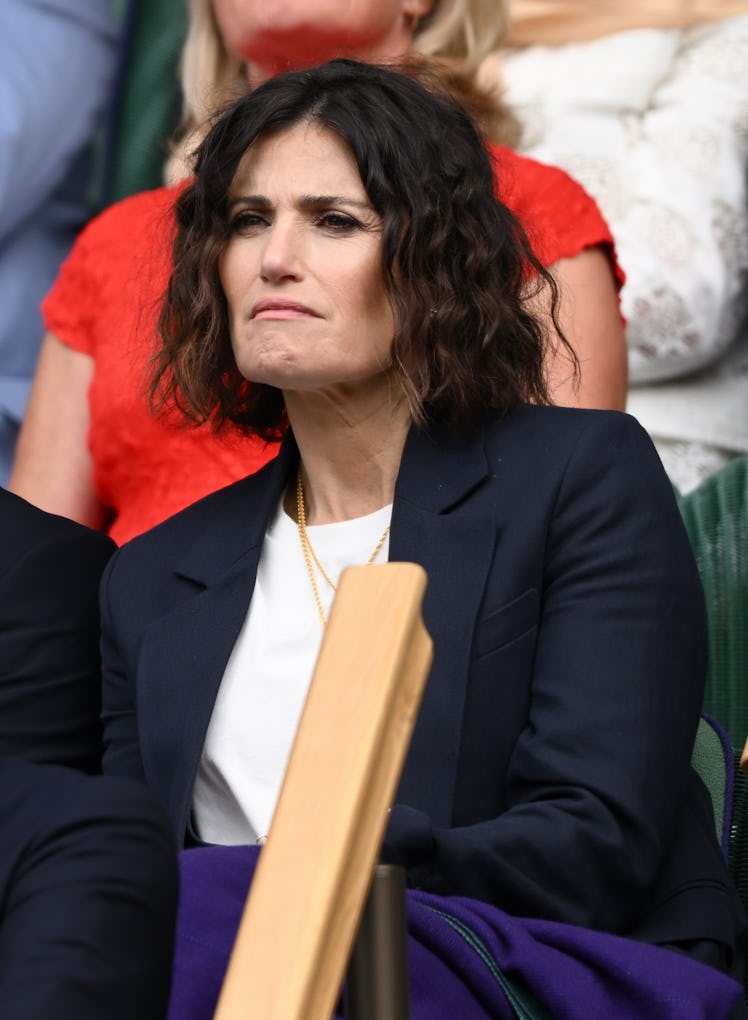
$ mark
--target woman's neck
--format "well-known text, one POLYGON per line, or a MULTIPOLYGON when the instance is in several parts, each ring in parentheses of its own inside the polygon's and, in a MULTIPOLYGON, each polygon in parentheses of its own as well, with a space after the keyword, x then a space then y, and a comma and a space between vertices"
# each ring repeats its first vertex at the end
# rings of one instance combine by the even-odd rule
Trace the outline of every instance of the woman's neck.
MULTIPOLYGON (((351 519, 371 513, 393 501, 396 480, 411 419, 404 401, 349 408, 337 402, 303 399, 287 393, 286 402, 289 419, 300 453, 307 523, 313 525, 351 519)), ((295 477, 285 503, 287 511, 295 517, 295 477)))

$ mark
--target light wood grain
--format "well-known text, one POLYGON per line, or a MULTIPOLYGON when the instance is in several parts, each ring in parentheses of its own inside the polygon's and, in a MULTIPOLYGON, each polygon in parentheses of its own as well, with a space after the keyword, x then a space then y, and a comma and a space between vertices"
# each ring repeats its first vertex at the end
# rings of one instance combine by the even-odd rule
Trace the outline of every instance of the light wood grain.
POLYGON ((422 623, 420 609, 427 578, 423 569, 415 564, 391 563, 348 568, 341 577, 266 845, 262 851, 216 1011, 214 1020, 328 1020, 333 1012, 383 836, 387 813, 396 789, 432 658, 432 643, 422 623))

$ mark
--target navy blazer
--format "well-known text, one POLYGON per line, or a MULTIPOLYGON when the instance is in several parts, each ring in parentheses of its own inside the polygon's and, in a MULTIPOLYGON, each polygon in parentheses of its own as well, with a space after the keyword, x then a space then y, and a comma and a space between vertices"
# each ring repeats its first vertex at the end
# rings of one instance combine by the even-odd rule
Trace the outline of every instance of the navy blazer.
MULTIPOLYGON (((411 428, 394 491, 389 559, 421 563, 429 577, 422 615, 434 641, 434 660, 385 840, 384 855, 405 863, 412 886, 481 898, 517 915, 545 917, 660 942, 713 938, 732 946, 740 914, 716 841, 708 794, 688 765, 701 704, 706 658, 705 610, 699 578, 671 488, 650 440, 634 420, 625 414, 525 406, 466 435, 411 428)), ((200 501, 120 550, 111 561, 102 584, 105 771, 145 777, 163 801, 178 839, 189 841, 193 784, 217 690, 251 598, 266 525, 296 467, 298 452, 290 436, 275 461, 259 472, 200 501)))
POLYGON ((16 757, 41 764, 55 763, 95 773, 101 770, 100 685, 98 591, 102 570, 116 547, 108 537, 64 518, 43 511, 0 487, 0 755, 16 757))

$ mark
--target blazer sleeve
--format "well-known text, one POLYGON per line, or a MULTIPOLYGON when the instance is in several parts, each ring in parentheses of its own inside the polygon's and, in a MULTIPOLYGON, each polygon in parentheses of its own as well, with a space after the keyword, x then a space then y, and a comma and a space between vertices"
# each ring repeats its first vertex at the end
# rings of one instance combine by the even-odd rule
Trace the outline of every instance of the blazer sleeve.
POLYGON ((23 516, 23 527, 11 531, 13 548, 7 542, 0 571, 0 753, 39 763, 54 763, 93 772, 101 771, 99 623, 97 597, 100 575, 115 546, 107 536, 28 507, 23 516))
MULTIPOLYGON (((703 590, 671 487, 648 437, 630 417, 616 415, 583 430, 569 459, 547 524, 541 613, 534 654, 527 722, 512 750, 506 784, 506 810, 497 817, 458 828, 435 828, 425 814, 406 805, 392 807, 383 857, 406 864, 411 884, 434 892, 473 896, 519 916, 542 917, 615 932, 626 931, 643 912, 674 838, 690 778, 690 756, 701 704, 706 664, 706 628, 703 590)), ((501 677, 496 677, 497 712, 501 712, 501 677)))

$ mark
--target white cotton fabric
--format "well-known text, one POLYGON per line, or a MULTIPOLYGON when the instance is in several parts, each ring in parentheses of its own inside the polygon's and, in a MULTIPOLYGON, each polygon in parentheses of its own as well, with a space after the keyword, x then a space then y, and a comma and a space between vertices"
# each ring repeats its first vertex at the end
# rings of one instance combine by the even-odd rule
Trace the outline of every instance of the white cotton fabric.
MULTIPOLYGON (((302 551, 296 523, 284 511, 281 505, 268 527, 261 554, 255 587, 247 616, 224 673, 208 729, 193 794, 193 820, 197 835, 206 842, 230 845, 251 843, 268 833, 296 730, 308 691, 323 632, 302 551)), ((367 562, 391 517, 391 504, 372 514, 347 521, 308 527, 308 535, 318 557, 335 585, 344 567, 367 562)), ((317 573, 318 590, 327 617, 334 593, 317 573)), ((385 541, 375 562, 387 561, 389 540, 385 541)))

